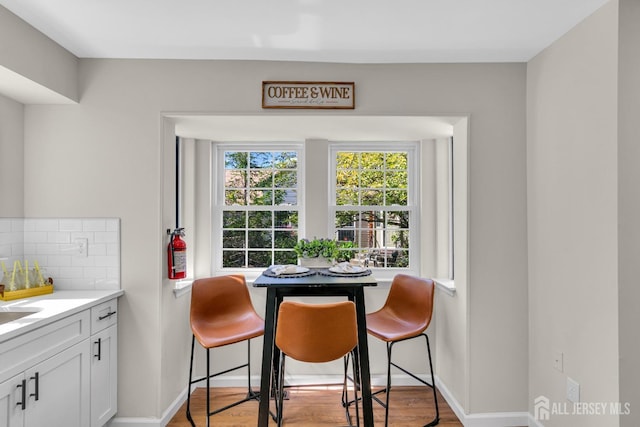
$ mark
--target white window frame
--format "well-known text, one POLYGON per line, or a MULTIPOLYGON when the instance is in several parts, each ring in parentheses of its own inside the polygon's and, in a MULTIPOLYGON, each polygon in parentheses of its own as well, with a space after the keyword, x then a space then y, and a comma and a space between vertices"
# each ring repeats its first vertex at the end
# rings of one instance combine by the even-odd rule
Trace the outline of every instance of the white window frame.
MULTIPOLYGON (((264 268, 226 268, 222 267, 223 253, 221 244, 223 235, 223 217, 222 213, 225 209, 224 181, 225 165, 224 151, 249 151, 253 152, 268 151, 298 151, 298 177, 296 190, 297 194, 298 225, 299 239, 304 229, 305 214, 304 199, 305 186, 304 181, 305 172, 304 143, 281 142, 213 142, 214 148, 212 152, 212 163, 213 167, 211 177, 212 183, 211 187, 213 204, 211 211, 213 228, 212 250, 213 266, 213 274, 231 274, 238 273, 243 274, 251 281, 260 275, 264 268)), ((254 208, 258 210, 264 210, 264 206, 254 208)), ((247 206, 247 210, 254 210, 251 206, 247 206)))
MULTIPOLYGON (((329 200, 328 221, 332 237, 336 235, 335 222, 336 212, 339 208, 336 204, 336 153, 341 152, 407 152, 407 165, 408 189, 406 210, 408 210, 411 218, 409 238, 409 268, 394 267, 378 268, 369 266, 378 280, 390 280, 397 274, 402 273, 414 275, 419 275, 420 269, 420 205, 419 201, 420 189, 420 179, 418 162, 421 158, 420 141, 385 142, 330 142, 329 147, 329 156, 328 160, 329 168, 329 180, 328 184, 329 200)), ((353 207, 349 210, 359 210, 364 211, 371 210, 371 206, 359 207, 353 207)), ((390 206, 385 206, 380 210, 397 210, 390 206)))

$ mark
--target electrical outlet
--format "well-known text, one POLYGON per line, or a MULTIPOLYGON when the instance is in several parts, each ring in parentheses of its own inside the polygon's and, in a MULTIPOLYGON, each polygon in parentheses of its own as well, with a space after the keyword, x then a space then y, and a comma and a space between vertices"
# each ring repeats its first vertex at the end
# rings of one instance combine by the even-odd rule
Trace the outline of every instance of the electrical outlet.
POLYGON ((563 372, 563 353, 558 351, 557 350, 554 354, 553 363, 553 367, 560 372, 563 372))
POLYGON ((568 400, 572 402, 577 403, 580 401, 580 390, 579 383, 569 377, 567 377, 567 382, 566 395, 568 400))
POLYGON ((88 257, 88 239, 86 238, 77 238, 73 241, 77 249, 76 256, 84 257, 88 257))

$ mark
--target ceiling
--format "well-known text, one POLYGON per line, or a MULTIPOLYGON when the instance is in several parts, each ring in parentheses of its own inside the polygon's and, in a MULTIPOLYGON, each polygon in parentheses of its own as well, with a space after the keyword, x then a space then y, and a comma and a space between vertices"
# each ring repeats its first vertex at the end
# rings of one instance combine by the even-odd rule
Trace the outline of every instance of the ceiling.
MULTIPOLYGON (((606 0, 248 0, 0 0, 0 4, 80 58, 116 58, 270 60, 357 63, 514 62, 526 62, 604 4, 606 0)), ((432 117, 282 116, 203 116, 175 116, 176 133, 184 137, 220 140, 301 140, 314 138, 336 140, 411 140, 444 137, 452 134, 454 118, 432 117)), ((0 66, 0 93, 7 93, 23 103, 71 102, 50 94, 43 88, 17 91, 23 86, 17 76, 6 75, 0 66)))
POLYGON ((526 62, 604 4, 607 0, 265 0, 0 0, 1 4, 80 58, 145 58, 190 59, 280 60, 361 63, 497 62, 526 62))

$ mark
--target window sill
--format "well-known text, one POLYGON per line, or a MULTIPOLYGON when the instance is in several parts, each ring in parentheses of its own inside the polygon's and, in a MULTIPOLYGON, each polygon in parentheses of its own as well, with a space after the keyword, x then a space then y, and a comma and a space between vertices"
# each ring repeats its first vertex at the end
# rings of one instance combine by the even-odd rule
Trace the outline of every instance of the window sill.
POLYGON ((174 283, 173 294, 174 292, 174 297, 177 298, 181 297, 189 293, 191 289, 192 284, 194 280, 192 279, 182 279, 184 280, 179 280, 174 283))
POLYGON ((437 288, 441 290, 445 293, 450 296, 454 296, 456 292, 456 290, 454 280, 448 279, 444 279, 435 278, 431 279, 436 283, 437 288))

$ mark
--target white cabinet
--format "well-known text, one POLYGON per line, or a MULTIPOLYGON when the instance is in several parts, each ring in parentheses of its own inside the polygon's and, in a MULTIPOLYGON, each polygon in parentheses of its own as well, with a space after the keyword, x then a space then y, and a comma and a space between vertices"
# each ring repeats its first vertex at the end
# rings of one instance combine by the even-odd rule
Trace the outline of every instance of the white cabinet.
POLYGON ((117 411, 117 298, 110 300, 3 341, 0 349, 0 427, 102 427, 117 411))
POLYGON ((101 427, 116 413, 117 409, 117 300, 114 299, 91 309, 91 323, 92 334, 90 339, 92 348, 91 367, 91 427, 101 427))
POLYGON ((48 358, 19 374, 0 384, 0 400, 2 404, 0 411, 0 427, 32 427, 49 426, 84 427, 88 425, 90 419, 89 404, 89 358, 90 354, 88 341, 84 340, 48 358))
POLYGON ((84 427, 88 425, 90 420, 89 403, 89 346, 87 341, 83 341, 26 371, 25 376, 27 383, 27 402, 24 414, 24 427, 30 427, 47 426, 84 427))
POLYGON ((26 381, 23 373, 1 383, 0 384, 0 426, 5 427, 10 427, 23 426, 24 412, 21 405, 26 404, 26 395, 22 393, 26 388, 26 381))

